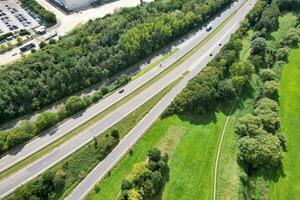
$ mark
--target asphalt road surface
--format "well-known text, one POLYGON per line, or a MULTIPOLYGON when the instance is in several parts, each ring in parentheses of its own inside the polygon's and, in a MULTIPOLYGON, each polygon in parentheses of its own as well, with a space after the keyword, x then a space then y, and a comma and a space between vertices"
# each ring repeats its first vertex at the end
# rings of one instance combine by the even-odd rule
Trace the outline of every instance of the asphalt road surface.
POLYGON ((120 142, 110 154, 92 170, 88 176, 78 185, 66 199, 69 200, 81 200, 92 190, 94 185, 103 179, 107 173, 111 170, 143 135, 159 117, 162 113, 181 90, 186 86, 188 81, 200 72, 207 64, 212 58, 208 54, 212 53, 216 54, 221 48, 217 43, 226 43, 230 38, 230 34, 236 31, 240 22, 241 22, 252 7, 255 4, 256 0, 250 0, 249 3, 245 4, 239 11, 229 24, 225 27, 216 35, 212 41, 207 44, 204 48, 210 50, 200 56, 198 62, 191 63, 190 73, 181 81, 165 96, 158 103, 120 142), (209 49, 210 45, 213 46, 209 49))
MULTIPOLYGON (((4 156, 0 160, 0 172, 2 172, 33 154, 67 134, 71 131, 88 121, 94 117, 119 101, 140 87, 159 74, 163 70, 169 67, 188 52, 200 42, 210 34, 204 30, 199 30, 201 31, 196 32, 194 36, 184 43, 178 51, 162 63, 162 67, 158 66, 147 72, 135 80, 124 86, 124 92, 120 95, 118 91, 105 98, 76 116, 67 120, 63 123, 56 127, 46 132, 42 135, 32 140, 26 144, 22 147, 4 156)), ((213 27, 216 27, 222 23, 226 17, 227 17, 237 8, 239 4, 237 2, 235 5, 225 11, 218 17, 212 21, 213 27)))
MULTIPOLYGON (((208 61, 212 58, 209 54, 211 53, 215 55, 221 47, 218 45, 227 41, 231 33, 235 31, 243 17, 247 12, 251 6, 247 3, 225 27, 205 45, 197 51, 183 63, 171 72, 146 89, 131 100, 105 117, 89 128, 54 150, 16 173, 10 176, 6 179, 0 182, 0 197, 6 196, 22 184, 32 179, 51 167, 75 151, 94 138, 125 117, 171 83, 176 80, 187 70, 191 71, 189 77, 192 77, 202 70, 208 61)), ((163 67, 149 71, 150 75, 156 73, 163 68, 169 63, 174 63, 169 59, 164 62, 163 67)), ((121 94, 116 93, 120 96, 125 95, 127 90, 125 88, 125 93, 121 94)), ((143 80, 137 79, 136 83, 143 80)), ((177 54, 177 58, 175 61, 181 56, 177 54)), ((255 0, 251 0, 250 2, 255 2, 255 0)), ((195 45, 195 42, 190 46, 195 45)), ((180 51, 176 53, 183 53, 180 51)), ((183 47, 184 49, 189 47, 183 47)))

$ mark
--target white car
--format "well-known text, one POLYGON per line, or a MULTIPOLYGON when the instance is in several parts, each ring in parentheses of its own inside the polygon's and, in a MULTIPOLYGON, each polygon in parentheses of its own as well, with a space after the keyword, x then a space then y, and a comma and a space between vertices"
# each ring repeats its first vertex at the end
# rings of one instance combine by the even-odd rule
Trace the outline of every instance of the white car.
POLYGON ((209 32, 211 30, 212 30, 213 27, 212 24, 208 24, 206 27, 206 31, 209 32))

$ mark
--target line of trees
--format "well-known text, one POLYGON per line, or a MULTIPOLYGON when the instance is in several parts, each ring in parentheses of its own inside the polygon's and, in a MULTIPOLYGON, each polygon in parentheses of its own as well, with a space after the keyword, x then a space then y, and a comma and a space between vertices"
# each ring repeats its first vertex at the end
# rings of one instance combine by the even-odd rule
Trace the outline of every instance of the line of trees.
POLYGON ((137 199, 141 200, 146 199, 152 199, 160 193, 166 180, 167 180, 169 168, 168 165, 168 155, 166 154, 162 157, 160 149, 154 148, 148 151, 148 160, 145 162, 135 164, 131 173, 127 177, 127 178, 122 181, 121 190, 119 198, 121 200, 130 200, 137 199))
POLYGON ((238 31, 231 36, 230 40, 207 66, 196 77, 189 81, 187 86, 174 100, 165 112, 164 115, 181 114, 187 113, 198 114, 205 114, 211 112, 214 108, 215 110, 219 102, 229 102, 235 99, 238 93, 239 93, 249 85, 252 75, 255 71, 255 68, 250 61, 240 61, 240 52, 242 48, 242 40, 250 26, 248 21, 254 21, 261 9, 256 8, 261 6, 258 4, 249 14, 246 19, 241 25, 238 31))
POLYGON ((257 197, 256 190, 263 186, 256 186, 256 180, 252 178, 258 171, 261 176, 269 176, 271 172, 273 176, 280 175, 282 169, 280 169, 283 156, 283 152, 285 149, 285 139, 280 132, 280 120, 278 115, 279 109, 278 103, 279 99, 279 90, 280 70, 283 65, 288 60, 289 49, 298 45, 299 41, 299 31, 294 28, 290 29, 282 36, 281 41, 276 41, 269 35, 278 29, 279 22, 278 19, 282 12, 290 7, 282 5, 286 0, 279 1, 275 0, 267 2, 261 2, 261 12, 260 17, 257 17, 255 21, 249 23, 250 27, 254 32, 251 43, 251 51, 248 59, 255 67, 256 71, 259 76, 259 95, 251 112, 241 117, 236 124, 235 132, 240 138, 238 148, 239 148, 238 159, 244 168, 246 175, 241 177, 244 187, 244 197, 247 199, 253 199, 257 197))
POLYGON ((124 74, 112 83, 109 87, 105 86, 102 87, 97 91, 91 95, 82 97, 76 96, 72 96, 68 98, 64 104, 59 105, 56 112, 52 112, 46 111, 40 114, 35 121, 31 121, 25 120, 18 126, 9 130, 0 131, 0 155, 19 146, 30 140, 34 137, 40 134, 56 125, 60 122, 69 117, 75 114, 101 99, 106 94, 125 84, 129 81, 129 77, 124 74))
POLYGON ((119 138, 120 138, 118 130, 113 130, 108 134, 99 138, 94 138, 92 145, 85 145, 85 152, 87 153, 83 155, 79 154, 73 158, 68 158, 64 160, 53 168, 45 172, 37 178, 29 182, 18 188, 12 196, 8 197, 8 200, 54 200, 62 198, 66 188, 74 187, 74 182, 79 183, 73 179, 80 180, 88 174, 90 169, 88 166, 89 163, 85 166, 85 162, 93 162, 97 159, 97 163, 105 158, 119 142, 119 138), (81 160, 84 167, 78 167, 78 160, 81 160), (86 158, 86 154, 92 154, 94 156, 86 158))
POLYGON ((35 13, 43 20, 47 23, 46 24, 48 27, 53 25, 57 23, 57 20, 55 14, 47 10, 43 7, 35 0, 20 0, 21 3, 30 9, 35 13))
POLYGON ((285 138, 279 133, 280 125, 280 121, 278 116, 279 106, 278 108, 279 91, 278 86, 279 72, 270 69, 275 65, 280 65, 287 60, 290 48, 297 46, 299 39, 299 34, 297 29, 292 29, 287 32, 279 43, 271 42, 266 41, 272 31, 277 30, 279 24, 278 19, 281 12, 278 1, 269 1, 259 0, 255 6, 248 15, 237 32, 233 34, 228 44, 223 47, 219 53, 208 65, 205 69, 189 82, 187 87, 176 97, 166 111, 165 115, 178 114, 194 114, 199 115, 211 113, 216 108, 220 102, 232 101, 239 94, 247 88, 251 88, 252 75, 255 74, 259 75, 260 82, 260 95, 255 104, 253 112, 242 117, 237 123, 235 131, 239 136, 239 149, 238 160, 245 165, 246 178, 241 177, 246 189, 244 194, 250 199, 254 198, 246 188, 249 183, 247 178, 255 171, 261 169, 276 169, 281 163, 285 146, 285 138), (251 53, 246 59, 240 60, 240 52, 242 48, 242 41, 248 33, 251 28, 254 32, 251 43, 251 53))
POLYGON ((172 0, 167 2, 160 0, 132 8, 125 8, 112 15, 108 15, 101 19, 90 21, 82 27, 77 29, 71 34, 62 38, 55 44, 48 45, 29 56, 13 64, 6 66, 6 70, 2 71, 0 75, 0 121, 2 122, 40 109, 47 105, 88 87, 105 79, 127 68, 153 53, 194 28, 203 24, 226 6, 230 4, 234 0, 208 0, 204 2, 201 0, 172 0))

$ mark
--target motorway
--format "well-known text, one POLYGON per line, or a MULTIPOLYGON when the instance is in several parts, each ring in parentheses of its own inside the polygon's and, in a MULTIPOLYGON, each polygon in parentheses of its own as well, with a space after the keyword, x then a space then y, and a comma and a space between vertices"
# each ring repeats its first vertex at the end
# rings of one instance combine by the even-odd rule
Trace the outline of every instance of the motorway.
POLYGON ((154 108, 152 108, 148 114, 127 134, 107 157, 94 168, 89 174, 72 192, 66 199, 69 200, 79 200, 84 199, 87 195, 93 188, 95 184, 102 180, 105 176, 126 154, 147 131, 155 121, 159 118, 162 113, 181 90, 187 85, 188 81, 197 75, 207 64, 212 58, 209 54, 212 53, 215 55, 221 48, 218 44, 222 43, 223 44, 229 41, 231 33, 235 32, 238 28, 240 23, 255 4, 256 0, 249 0, 236 14, 234 17, 214 38, 196 53, 194 54, 201 55, 197 60, 190 60, 182 64, 188 67, 188 63, 190 67, 189 69, 190 73, 182 80, 169 92, 160 100, 154 108))
MULTIPOLYGON (((162 63, 163 68, 158 66, 147 72, 135 80, 123 87, 125 91, 124 93, 120 94, 116 92, 105 98, 76 116, 67 120, 63 123, 56 127, 46 132, 42 135, 32 140, 26 144, 20 149, 18 149, 4 156, 0 160, 0 173, 33 154, 67 134, 71 131, 88 121, 94 117, 119 101, 149 81, 160 73, 165 69, 169 67, 193 48, 200 42, 210 34, 204 30, 200 30, 192 37, 187 41, 184 44, 178 51, 162 63)), ((226 17, 227 17, 237 8, 239 4, 234 4, 236 5, 232 7, 223 12, 221 15, 212 21, 213 26, 216 27, 221 24, 226 17)))
MULTIPOLYGON (((41 173, 69 155, 100 134, 125 117, 171 83, 180 77, 188 68, 191 72, 188 77, 192 77, 200 71, 211 58, 209 55, 211 51, 215 55, 220 48, 218 44, 226 42, 231 34, 238 26, 243 17, 248 11, 251 6, 247 3, 224 28, 205 45, 175 69, 139 94, 122 106, 114 111, 80 134, 76 136, 64 144, 58 147, 51 152, 4 180, 0 184, 0 196, 3 197, 13 191, 22 184, 32 179, 41 173)), ((184 47, 173 55, 177 55, 177 59, 173 61, 169 59, 164 62, 162 68, 166 68, 169 63, 174 63, 180 56, 181 50, 189 47, 184 47)), ((162 69, 158 67, 141 76, 147 75, 145 78, 152 75, 156 76, 162 69)), ((125 88, 125 94, 121 94, 116 93, 118 99, 126 95, 128 84, 125 88)), ((227 16, 237 8, 237 4, 235 7, 230 9, 230 12, 226 12, 227 16)), ((142 81, 140 78, 131 83, 142 81)), ((191 41, 193 42, 192 46, 199 42, 191 41)), ((203 38, 205 34, 202 34, 202 40, 203 38)), ((220 19, 224 19, 223 15, 220 19)), ((248 2, 255 2, 253 0, 248 2)))

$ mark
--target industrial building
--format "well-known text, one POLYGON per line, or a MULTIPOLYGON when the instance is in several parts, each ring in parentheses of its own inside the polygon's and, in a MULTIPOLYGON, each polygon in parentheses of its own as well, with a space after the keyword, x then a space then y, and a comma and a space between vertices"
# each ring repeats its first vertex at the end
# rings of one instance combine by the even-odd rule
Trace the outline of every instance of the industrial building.
POLYGON ((62 8, 67 11, 74 11, 81 10, 87 8, 91 6, 95 6, 103 3, 111 1, 112 0, 50 0, 54 3, 58 5, 62 8))

